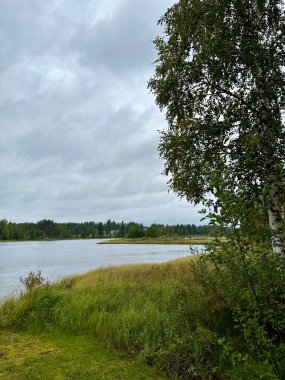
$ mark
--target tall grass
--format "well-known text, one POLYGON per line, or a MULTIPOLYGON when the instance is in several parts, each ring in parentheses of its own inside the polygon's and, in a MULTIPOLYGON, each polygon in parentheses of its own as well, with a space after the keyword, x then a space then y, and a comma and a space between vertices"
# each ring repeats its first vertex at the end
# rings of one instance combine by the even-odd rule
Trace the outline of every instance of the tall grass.
POLYGON ((221 360, 221 349, 219 338, 226 335, 235 341, 239 339, 233 327, 232 315, 219 294, 209 294, 198 284, 193 274, 195 257, 162 264, 151 264, 120 266, 101 269, 82 275, 67 278, 55 284, 42 286, 38 289, 31 304, 29 294, 24 294, 19 299, 9 298, 0 307, 0 328, 38 332, 48 329, 55 329, 62 332, 67 331, 77 334, 86 334, 116 348, 126 350, 131 355, 141 356, 148 364, 158 367, 173 378, 190 379, 228 379, 228 364, 226 360, 221 360))

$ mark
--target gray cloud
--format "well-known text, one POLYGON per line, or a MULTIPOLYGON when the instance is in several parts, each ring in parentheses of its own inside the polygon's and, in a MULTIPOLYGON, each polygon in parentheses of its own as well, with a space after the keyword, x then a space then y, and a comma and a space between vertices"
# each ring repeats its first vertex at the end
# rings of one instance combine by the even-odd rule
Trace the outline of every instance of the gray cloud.
POLYGON ((14 0, 3 0, 1 4, 0 27, 0 182, 0 218, 18 221, 33 221, 46 218, 62 221, 105 220, 109 218, 119 220, 134 220, 145 223, 159 222, 168 223, 197 223, 200 219, 195 208, 167 191, 167 179, 160 175, 163 164, 157 156, 158 130, 164 128, 165 122, 147 89, 147 81, 152 72, 155 52, 151 41, 158 32, 156 21, 173 2, 169 0, 165 2, 149 0, 144 1, 122 0, 113 1, 109 0, 79 2, 75 0, 52 0, 48 2, 36 0, 28 0, 21 2, 14 0))

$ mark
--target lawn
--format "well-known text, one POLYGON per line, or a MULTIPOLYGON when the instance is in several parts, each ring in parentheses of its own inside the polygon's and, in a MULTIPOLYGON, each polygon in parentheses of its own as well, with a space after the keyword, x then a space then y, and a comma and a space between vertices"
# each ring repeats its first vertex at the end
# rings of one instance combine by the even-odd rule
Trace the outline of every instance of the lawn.
POLYGON ((124 353, 115 350, 85 336, 80 336, 57 333, 33 334, 2 331, 0 333, 0 380, 62 380, 66 379, 95 380, 104 379, 108 380, 113 379, 131 380, 158 379, 162 380, 166 378, 141 362, 124 353))

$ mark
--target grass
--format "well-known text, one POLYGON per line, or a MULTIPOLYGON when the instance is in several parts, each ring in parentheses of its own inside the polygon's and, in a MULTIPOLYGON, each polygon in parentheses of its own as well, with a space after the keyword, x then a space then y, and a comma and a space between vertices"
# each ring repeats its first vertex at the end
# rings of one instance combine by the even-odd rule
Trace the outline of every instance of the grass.
POLYGON ((232 315, 224 300, 223 293, 216 293, 204 288, 196 277, 198 255, 160 264, 150 264, 128 265, 100 269, 85 274, 68 277, 55 284, 46 284, 18 298, 8 298, 0 306, 0 379, 111 379, 157 379, 240 380, 239 375, 234 376, 232 370, 232 359, 227 357, 218 339, 225 337, 235 347, 243 349, 240 336, 234 327, 232 315))
MULTIPOLYGON (((151 366, 163 371, 170 378, 183 377, 182 373, 190 373, 198 368, 201 373, 209 372, 209 363, 215 359, 217 349, 217 333, 220 323, 209 311, 212 297, 205 295, 193 278, 192 267, 195 256, 161 264, 152 264, 130 265, 101 269, 84 274, 67 278, 56 284, 43 286, 33 292, 24 295, 19 299, 9 298, 0 306, 0 327, 4 333, 11 331, 27 335, 16 335, 19 342, 26 337, 37 337, 39 343, 35 345, 35 350, 41 350, 41 342, 49 344, 52 348, 42 350, 49 351, 56 361, 69 361, 68 368, 75 367, 84 361, 85 350, 81 351, 82 344, 87 338, 125 353, 129 356, 138 358, 151 366), (59 351, 58 341, 50 335, 49 340, 43 340, 41 335, 50 332, 59 336, 69 334, 78 339, 78 356, 74 356, 74 364, 70 355, 73 338, 69 339, 66 349, 59 351), (203 363, 205 354, 209 359, 207 364, 203 363), (69 288, 64 287, 68 283, 73 285, 69 288)), ((45 356, 31 354, 36 369, 46 365, 45 356)), ((129 378, 146 378, 147 373, 143 367, 137 367, 137 377, 131 374, 129 378)), ((21 378, 26 378, 24 366, 15 367, 15 376, 22 372, 21 378)), ((96 367, 88 378, 96 378, 96 367)), ((119 374, 108 378, 120 379, 119 374)), ((30 354, 23 351, 24 358, 30 354)), ((106 357, 114 357, 106 352, 106 357)), ((128 364, 124 361, 123 368, 128 364)), ((121 378, 128 379, 127 375, 121 378)))
POLYGON ((85 336, 77 336, 65 334, 40 334, 36 336, 31 334, 24 333, 2 332, 0 335, 0 379, 20 380, 47 379, 45 380, 64 379, 80 379, 84 380, 97 379, 104 379, 108 380, 113 379, 128 379, 132 380, 157 379, 162 380, 167 378, 137 360, 135 360, 115 350, 105 346, 85 336))
POLYGON ((165 237, 151 238, 147 237, 139 238, 114 238, 116 239, 102 241, 96 244, 167 244, 188 245, 193 244, 198 245, 202 245, 207 244, 213 242, 214 239, 208 236, 198 236, 193 238, 185 237, 165 237))

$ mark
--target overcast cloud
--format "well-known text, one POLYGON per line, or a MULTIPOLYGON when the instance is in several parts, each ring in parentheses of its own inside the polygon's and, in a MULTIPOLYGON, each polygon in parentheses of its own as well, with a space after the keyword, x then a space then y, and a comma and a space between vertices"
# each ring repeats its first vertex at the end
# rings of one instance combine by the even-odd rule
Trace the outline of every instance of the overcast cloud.
POLYGON ((159 32, 156 21, 175 1, 147 0, 48 0, 0 0, 0 90, 0 219, 5 218, 14 221, 35 221, 45 218, 61 221, 114 220, 135 221, 145 223, 200 223, 196 208, 168 192, 166 178, 161 175, 163 164, 157 154, 158 136, 157 130, 165 127, 165 122, 154 102, 154 98, 147 89, 147 82, 154 69, 155 53, 152 40, 159 32))

